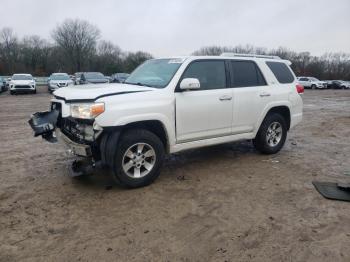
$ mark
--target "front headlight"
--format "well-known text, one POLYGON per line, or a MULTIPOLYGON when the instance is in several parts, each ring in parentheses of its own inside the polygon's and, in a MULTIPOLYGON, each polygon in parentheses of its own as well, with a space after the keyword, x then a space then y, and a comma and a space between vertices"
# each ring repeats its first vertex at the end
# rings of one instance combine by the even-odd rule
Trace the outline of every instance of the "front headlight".
POLYGON ((105 111, 104 103, 94 103, 92 104, 72 104, 70 107, 71 112, 71 116, 75 118, 86 119, 92 119, 96 117, 105 111))

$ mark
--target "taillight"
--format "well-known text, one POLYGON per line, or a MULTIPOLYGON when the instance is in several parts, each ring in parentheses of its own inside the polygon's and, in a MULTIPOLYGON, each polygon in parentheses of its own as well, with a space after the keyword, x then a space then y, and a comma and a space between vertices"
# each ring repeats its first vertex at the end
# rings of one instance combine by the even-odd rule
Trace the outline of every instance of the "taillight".
POLYGON ((303 94, 304 92, 304 86, 300 85, 302 84, 297 84, 296 87, 297 91, 299 94, 303 94))

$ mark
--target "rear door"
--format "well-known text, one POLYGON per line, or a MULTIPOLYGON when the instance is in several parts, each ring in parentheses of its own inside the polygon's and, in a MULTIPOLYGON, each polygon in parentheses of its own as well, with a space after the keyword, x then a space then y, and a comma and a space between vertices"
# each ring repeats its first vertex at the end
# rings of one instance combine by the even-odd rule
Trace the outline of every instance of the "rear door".
POLYGON ((270 85, 269 87, 266 81, 255 61, 245 60, 231 60, 230 65, 231 85, 233 87, 233 95, 234 99, 233 104, 233 117, 232 132, 235 134, 252 132, 254 129, 262 112, 271 99, 272 94, 270 85))
POLYGON ((232 96, 232 89, 228 88, 228 84, 229 80, 227 76, 225 60, 197 60, 189 64, 179 82, 185 78, 197 78, 200 83, 200 90, 190 90, 186 91, 176 90, 175 96, 176 98, 176 125, 177 143, 180 143, 209 138, 228 135, 231 134, 233 97, 232 96))

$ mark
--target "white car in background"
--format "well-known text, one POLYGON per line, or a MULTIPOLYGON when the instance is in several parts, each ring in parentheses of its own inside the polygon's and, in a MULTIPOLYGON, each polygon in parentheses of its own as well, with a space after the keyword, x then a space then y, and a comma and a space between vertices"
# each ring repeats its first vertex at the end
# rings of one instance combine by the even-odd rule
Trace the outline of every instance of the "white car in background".
POLYGON ((35 80, 31 74, 14 74, 9 80, 10 94, 12 95, 18 93, 30 92, 35 94, 36 92, 36 84, 35 80))
POLYGON ((318 80, 317 78, 311 77, 298 77, 297 79, 300 84, 304 86, 304 88, 317 89, 326 89, 327 87, 327 82, 318 80))
POLYGON ((65 73, 54 73, 49 77, 48 84, 48 91, 51 93, 56 90, 60 88, 69 86, 74 84, 69 75, 65 73))

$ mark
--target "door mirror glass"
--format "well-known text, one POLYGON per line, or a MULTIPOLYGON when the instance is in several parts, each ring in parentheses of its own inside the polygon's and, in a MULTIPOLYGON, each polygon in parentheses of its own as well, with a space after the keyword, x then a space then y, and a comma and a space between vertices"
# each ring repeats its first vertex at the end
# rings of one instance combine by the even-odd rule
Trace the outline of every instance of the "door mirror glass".
POLYGON ((200 89, 200 83, 198 79, 196 78, 186 78, 182 80, 180 84, 180 89, 183 90, 195 90, 200 89))

